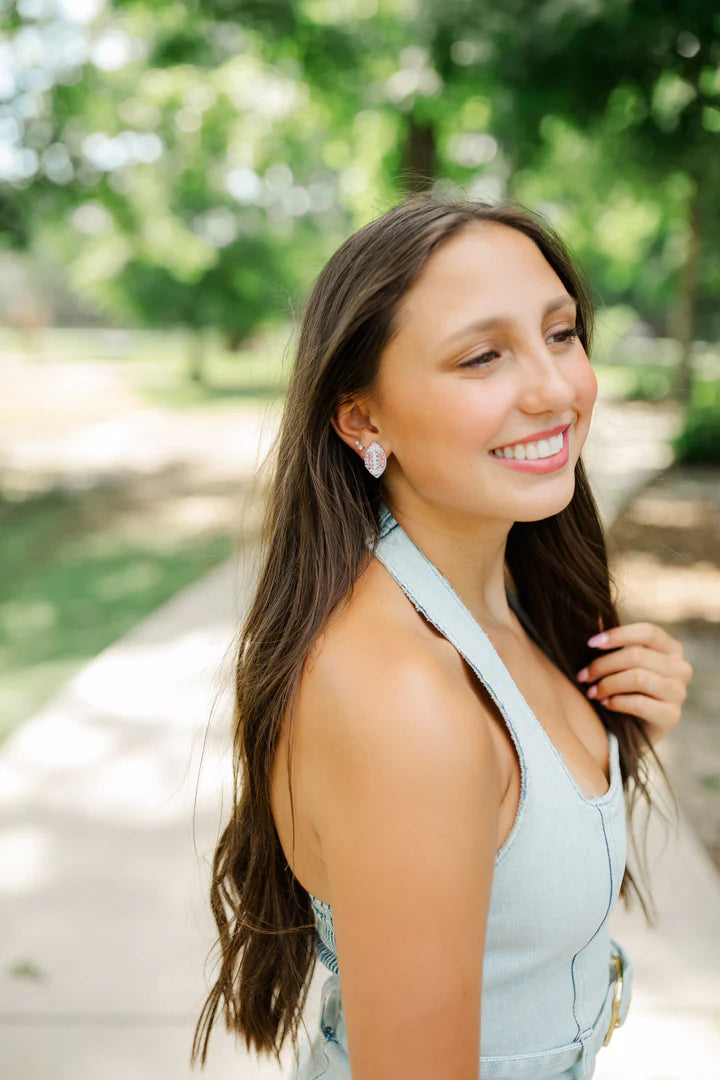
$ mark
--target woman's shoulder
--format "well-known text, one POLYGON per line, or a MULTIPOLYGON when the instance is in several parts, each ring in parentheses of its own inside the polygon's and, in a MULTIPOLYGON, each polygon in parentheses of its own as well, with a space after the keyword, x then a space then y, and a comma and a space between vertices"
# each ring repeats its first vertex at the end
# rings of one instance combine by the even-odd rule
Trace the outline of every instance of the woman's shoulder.
POLYGON ((441 672, 455 651, 450 644, 415 608, 378 559, 373 559, 356 580, 350 594, 341 601, 331 613, 308 655, 302 675, 302 689, 311 695, 344 691, 351 681, 360 679, 368 691, 380 693, 388 678, 398 677, 417 666, 441 672))
MULTIPOLYGON (((273 810, 288 862, 303 885, 316 896, 330 897, 322 846, 332 843, 333 830, 356 828, 361 836, 367 811, 362 794, 372 788, 374 806, 386 791, 386 806, 400 809, 405 801, 414 799, 412 785, 444 771, 448 787, 470 786, 486 767, 498 774, 497 757, 476 699, 462 685, 459 653, 416 609, 377 559, 356 580, 351 593, 331 614, 303 664, 297 693, 278 733, 271 783, 273 810), (288 766, 292 774, 292 808, 288 784, 288 766), (293 806, 297 825, 297 847, 293 827, 293 806)), ((491 798, 493 785, 483 785, 491 798)))
MULTIPOLYGON (((413 711, 419 704, 432 701, 436 706, 438 727, 447 735, 454 725, 477 725, 481 707, 476 697, 469 695, 460 657, 456 649, 414 606, 379 561, 374 559, 353 586, 352 594, 335 610, 313 646, 304 665, 298 701, 298 715, 304 730, 304 739, 325 753, 342 752, 355 738, 354 724, 371 736, 375 716, 395 715, 398 735, 405 724, 413 725, 413 711)), ((378 721, 382 739, 387 727, 378 721)), ((426 715, 425 722, 432 723, 432 717, 426 715)))

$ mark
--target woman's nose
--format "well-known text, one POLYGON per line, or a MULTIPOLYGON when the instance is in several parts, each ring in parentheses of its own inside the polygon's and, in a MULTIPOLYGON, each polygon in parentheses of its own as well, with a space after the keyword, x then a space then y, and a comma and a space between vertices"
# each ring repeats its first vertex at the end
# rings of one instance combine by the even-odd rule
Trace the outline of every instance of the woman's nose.
POLYGON ((575 385, 563 368, 563 360, 555 355, 551 355, 546 346, 533 349, 532 354, 527 356, 527 362, 519 366, 520 389, 522 400, 526 405, 535 410, 545 408, 557 413, 565 410, 575 397, 575 385))

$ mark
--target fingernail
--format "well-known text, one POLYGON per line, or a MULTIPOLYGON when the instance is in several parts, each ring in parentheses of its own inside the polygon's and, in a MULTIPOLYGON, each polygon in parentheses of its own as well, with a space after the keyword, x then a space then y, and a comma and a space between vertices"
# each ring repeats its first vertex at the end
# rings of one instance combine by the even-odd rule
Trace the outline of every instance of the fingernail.
POLYGON ((592 646, 597 645, 602 645, 607 643, 609 639, 607 633, 599 633, 588 639, 587 644, 592 646))
POLYGON ((586 667, 577 673, 577 681, 583 681, 587 680, 589 673, 588 668, 586 667))
POLYGON ((597 696, 598 690, 597 692, 597 687, 594 685, 588 688, 587 695, 589 698, 593 698, 597 696))

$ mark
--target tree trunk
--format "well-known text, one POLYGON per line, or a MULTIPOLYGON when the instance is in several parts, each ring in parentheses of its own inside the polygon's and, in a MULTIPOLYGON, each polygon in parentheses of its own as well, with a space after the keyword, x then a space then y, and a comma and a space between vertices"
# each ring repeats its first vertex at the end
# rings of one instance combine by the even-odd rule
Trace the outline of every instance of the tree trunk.
POLYGON ((411 115, 403 152, 403 170, 402 181, 407 193, 423 191, 429 188, 436 175, 437 167, 437 150, 434 124, 420 124, 411 115))
POLYGON ((204 337, 202 329, 188 328, 187 335, 188 348, 187 350, 188 376, 191 381, 198 384, 204 384, 205 380, 204 373, 204 337))
POLYGON ((700 203, 700 185, 696 182, 691 197, 688 214, 688 223, 689 233, 684 263, 681 270, 677 310, 676 335, 679 347, 679 360, 675 383, 675 396, 684 404, 690 404, 692 384, 692 350, 694 335, 695 295, 696 291, 701 222, 700 203))

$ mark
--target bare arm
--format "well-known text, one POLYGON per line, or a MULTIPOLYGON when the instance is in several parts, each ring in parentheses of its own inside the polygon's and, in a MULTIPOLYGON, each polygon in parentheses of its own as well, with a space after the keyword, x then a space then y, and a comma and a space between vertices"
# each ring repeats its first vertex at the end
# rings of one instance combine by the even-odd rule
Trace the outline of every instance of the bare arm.
POLYGON ((479 706, 448 679, 413 656, 356 661, 361 665, 324 689, 320 758, 313 770, 313 808, 331 894, 351 1069, 355 1080, 478 1080, 483 956, 501 797, 498 765, 487 722, 479 706))

